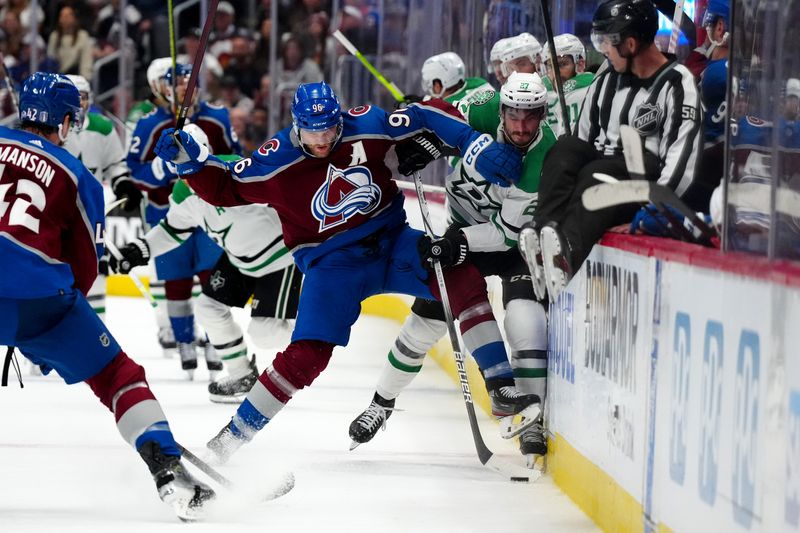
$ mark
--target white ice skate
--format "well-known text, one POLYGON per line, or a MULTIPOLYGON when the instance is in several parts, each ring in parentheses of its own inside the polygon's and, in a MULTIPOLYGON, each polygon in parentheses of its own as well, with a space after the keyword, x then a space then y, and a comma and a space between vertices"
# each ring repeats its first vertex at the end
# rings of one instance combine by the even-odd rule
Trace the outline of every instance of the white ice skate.
POLYGON ((538 235, 534 227, 527 224, 521 228, 519 235, 519 248, 531 274, 531 280, 536 298, 540 301, 544 301, 546 294, 545 276, 542 261, 542 253, 538 235))

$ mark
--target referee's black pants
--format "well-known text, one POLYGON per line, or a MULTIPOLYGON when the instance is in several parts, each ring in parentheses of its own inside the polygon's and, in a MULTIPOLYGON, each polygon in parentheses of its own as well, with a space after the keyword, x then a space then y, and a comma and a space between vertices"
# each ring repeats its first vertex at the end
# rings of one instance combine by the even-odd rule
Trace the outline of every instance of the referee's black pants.
MULTIPOLYGON (((559 138, 544 160, 538 194, 538 207, 534 217, 537 227, 541 228, 548 222, 555 221, 569 244, 571 264, 574 273, 578 270, 593 246, 610 227, 630 222, 639 208, 638 204, 623 204, 592 212, 584 208, 580 197, 586 189, 601 182, 592 177, 596 173, 607 174, 621 180, 630 180, 623 156, 605 156, 596 150, 593 145, 574 136, 565 135, 559 138)), ((659 176, 660 164, 657 157, 645 151, 645 168, 648 176, 659 176)))

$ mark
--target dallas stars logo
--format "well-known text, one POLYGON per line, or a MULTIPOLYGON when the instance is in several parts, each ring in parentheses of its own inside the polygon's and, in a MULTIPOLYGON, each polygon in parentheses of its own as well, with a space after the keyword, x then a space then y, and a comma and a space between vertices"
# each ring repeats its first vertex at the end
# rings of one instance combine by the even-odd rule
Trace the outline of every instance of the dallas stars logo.
POLYGON ((448 183, 449 192, 456 197, 466 200, 475 210, 480 212, 489 211, 497 211, 501 206, 501 202, 495 200, 489 192, 492 184, 482 179, 475 179, 467 172, 462 168, 459 177, 448 183))
POLYGON ((225 227, 218 230, 213 228, 209 225, 207 220, 204 219, 205 231, 208 236, 216 243, 221 247, 225 249, 225 243, 228 235, 232 227, 233 223, 232 223, 225 227))

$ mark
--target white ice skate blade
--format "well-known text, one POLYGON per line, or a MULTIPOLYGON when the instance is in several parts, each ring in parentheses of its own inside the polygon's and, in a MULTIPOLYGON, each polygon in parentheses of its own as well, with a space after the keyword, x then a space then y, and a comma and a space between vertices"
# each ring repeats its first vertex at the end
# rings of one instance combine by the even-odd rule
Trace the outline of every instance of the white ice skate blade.
POLYGON ((215 403, 232 404, 241 404, 245 397, 246 397, 246 393, 241 393, 243 394, 230 396, 228 395, 223 395, 209 394, 209 398, 211 402, 215 403))
POLYGON ((350 445, 349 447, 349 451, 352 451, 360 445, 361 443, 354 440, 352 440, 350 445))
POLYGON ((532 425, 540 417, 542 412, 540 404, 536 403, 527 407, 515 415, 506 416, 499 419, 501 436, 505 439, 509 439, 517 435, 532 425))

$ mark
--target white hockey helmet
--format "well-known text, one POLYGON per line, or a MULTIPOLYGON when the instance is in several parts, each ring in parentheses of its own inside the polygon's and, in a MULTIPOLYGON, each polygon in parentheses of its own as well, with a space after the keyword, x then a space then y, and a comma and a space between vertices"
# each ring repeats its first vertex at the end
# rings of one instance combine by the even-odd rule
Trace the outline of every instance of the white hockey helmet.
POLYGON ((509 38, 510 42, 500 54, 500 59, 502 62, 503 75, 508 76, 512 73, 507 63, 519 58, 528 57, 533 64, 537 64, 537 57, 542 53, 542 46, 534 36, 529 33, 525 32, 513 37, 509 38))
POLYGON ((167 100, 167 96, 162 85, 167 72, 172 65, 172 61, 170 57, 163 57, 152 60, 148 68, 146 74, 148 83, 153 94, 157 97, 165 101, 167 100))
POLYGON ((502 38, 495 42, 491 49, 489 58, 491 62, 500 62, 501 60, 502 53, 513 43, 512 38, 502 38))
POLYGON ((518 109, 527 109, 546 108, 548 97, 547 90, 544 85, 540 76, 536 73, 532 74, 528 73, 512 72, 500 90, 500 98, 501 106, 506 106, 518 109))
POLYGON ((90 98, 92 92, 91 87, 88 81, 85 77, 78 75, 66 75, 67 78, 75 85, 79 92, 85 92, 90 98))
MULTIPOLYGON (((585 45, 573 34, 565 33, 554 37, 554 43, 557 56, 571 56, 576 66, 580 59, 585 59, 586 55, 585 45)), ((545 62, 549 61, 550 52, 549 47, 544 47, 542 58, 545 62)))
POLYGON ((800 98, 800 79, 794 78, 789 78, 786 83, 786 87, 785 92, 787 97, 792 96, 800 98))
POLYGON ((466 80, 465 71, 465 66, 463 61, 455 52, 446 52, 432 56, 423 63, 421 71, 421 82, 423 90, 428 94, 435 97, 441 97, 445 90, 449 89, 466 80), (442 86, 442 90, 438 93, 434 93, 433 84, 435 80, 439 80, 442 86))

